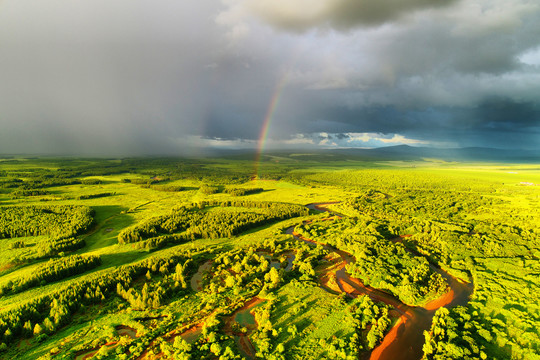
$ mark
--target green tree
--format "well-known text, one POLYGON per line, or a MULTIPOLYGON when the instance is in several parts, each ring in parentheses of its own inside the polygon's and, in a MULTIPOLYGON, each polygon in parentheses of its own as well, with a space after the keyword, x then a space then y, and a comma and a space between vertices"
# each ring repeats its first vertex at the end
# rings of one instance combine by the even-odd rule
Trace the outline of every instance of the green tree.
POLYGON ((33 334, 35 335, 39 335, 43 333, 43 329, 41 325, 38 323, 36 323, 33 330, 33 334))

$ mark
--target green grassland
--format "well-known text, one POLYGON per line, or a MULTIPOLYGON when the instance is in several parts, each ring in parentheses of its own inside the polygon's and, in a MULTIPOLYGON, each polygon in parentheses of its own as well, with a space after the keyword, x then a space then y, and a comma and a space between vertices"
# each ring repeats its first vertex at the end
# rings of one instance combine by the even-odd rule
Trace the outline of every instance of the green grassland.
POLYGON ((305 236, 352 254, 357 261, 346 269, 368 285, 387 291, 411 305, 422 305, 444 292, 443 279, 435 279, 429 267, 438 267, 475 286, 470 301, 463 307, 439 312, 426 336, 424 359, 540 359, 539 267, 540 263, 540 164, 457 163, 426 159, 422 161, 361 161, 336 155, 288 154, 265 155, 254 176, 254 163, 247 158, 191 159, 164 158, 122 159, 20 158, 0 160, 0 273, 0 359, 18 359, 235 359, 245 358, 278 359, 352 359, 368 355, 397 320, 392 307, 363 296, 353 298, 324 287, 316 269, 324 268, 330 251, 295 239, 284 231, 293 226, 305 236), (327 206, 345 216, 341 221, 329 222, 304 204, 338 202, 327 206), (124 242, 127 231, 139 234, 124 242), (194 289, 193 277, 201 280, 194 289))

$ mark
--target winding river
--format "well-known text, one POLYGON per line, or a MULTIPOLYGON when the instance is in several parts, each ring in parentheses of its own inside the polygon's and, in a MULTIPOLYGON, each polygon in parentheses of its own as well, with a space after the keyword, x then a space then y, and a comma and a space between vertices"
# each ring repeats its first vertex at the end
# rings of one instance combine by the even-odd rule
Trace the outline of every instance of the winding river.
MULTIPOLYGON (((324 244, 320 244, 328 250, 337 253, 342 259, 344 264, 336 273, 336 280, 339 286, 340 290, 353 297, 365 294, 376 300, 387 304, 395 308, 400 315, 399 319, 383 340, 381 344, 363 358, 371 360, 420 360, 423 355, 422 347, 424 343, 424 331, 430 328, 435 311, 442 306, 450 307, 467 304, 474 289, 473 283, 464 284, 444 271, 431 264, 432 269, 442 275, 448 283, 450 290, 437 299, 432 301, 423 307, 415 307, 406 305, 390 294, 364 285, 357 279, 350 277, 345 270, 345 264, 356 261, 352 255, 324 244)), ((306 205, 310 209, 322 212, 328 212, 337 217, 343 216, 324 207, 337 202, 306 205)), ((287 228, 287 233, 292 235, 299 239, 309 243, 317 243, 313 240, 304 238, 294 232, 294 227, 287 228)))
MULTIPOLYGON (((340 291, 351 297, 356 297, 364 294, 377 301, 382 302, 393 307, 400 317, 396 323, 383 339, 382 343, 370 353, 363 353, 361 360, 420 360, 423 355, 422 347, 424 343, 424 331, 430 328, 435 311, 443 306, 450 307, 467 304, 474 289, 473 283, 466 284, 453 277, 444 271, 430 264, 431 268, 443 276, 447 282, 450 290, 446 293, 422 307, 415 307, 404 304, 391 294, 365 285, 359 280, 350 276, 346 271, 345 266, 350 263, 355 261, 354 257, 348 253, 325 244, 321 244, 294 232, 294 226, 287 228, 286 233, 294 236, 295 238, 310 244, 319 244, 329 251, 337 254, 341 259, 341 264, 335 273, 336 281, 340 291)), ((242 350, 243 356, 247 358, 254 358, 254 349, 247 335, 234 334, 230 328, 231 321, 235 319, 237 314, 243 312, 249 312, 260 303, 260 299, 254 298, 243 307, 235 312, 227 322, 229 328, 228 333, 237 337, 237 343, 242 350)), ((191 279, 191 286, 194 291, 202 291, 202 275, 212 267, 212 261, 207 261, 200 266, 197 272, 191 279)), ((332 217, 326 220, 343 217, 343 216, 324 207, 338 202, 323 203, 310 204, 306 207, 312 210, 330 213, 332 217)), ((289 263, 286 270, 290 270, 295 254, 287 254, 289 263)), ((401 240, 398 238, 393 241, 401 240)))

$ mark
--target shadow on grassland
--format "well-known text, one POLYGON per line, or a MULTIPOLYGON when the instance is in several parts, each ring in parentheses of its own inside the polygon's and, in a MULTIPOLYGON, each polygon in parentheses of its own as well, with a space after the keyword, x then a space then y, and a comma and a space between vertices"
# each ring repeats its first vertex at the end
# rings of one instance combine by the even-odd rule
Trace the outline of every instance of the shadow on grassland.
POLYGON ((119 232, 125 228, 134 224, 136 219, 125 211, 128 209, 122 206, 110 205, 104 206, 92 206, 96 213, 94 218, 96 223, 92 229, 85 235, 86 246, 84 247, 83 251, 95 250, 113 245, 117 243, 117 239, 119 232))
POLYGON ((141 259, 148 257, 149 253, 146 251, 138 249, 139 250, 127 249, 123 249, 120 251, 108 254, 101 254, 102 264, 99 269, 102 270, 107 268, 120 266, 129 264, 141 259))

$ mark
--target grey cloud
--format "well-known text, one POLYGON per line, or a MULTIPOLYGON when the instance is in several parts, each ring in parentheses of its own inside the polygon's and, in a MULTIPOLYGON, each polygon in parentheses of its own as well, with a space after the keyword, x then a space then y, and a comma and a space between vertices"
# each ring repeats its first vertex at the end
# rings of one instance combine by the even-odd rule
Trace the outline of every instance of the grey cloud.
POLYGON ((331 107, 318 108, 308 115, 317 115, 327 121, 322 128, 314 126, 318 122, 311 122, 311 127, 307 126, 314 133, 329 128, 328 122, 335 122, 334 128, 346 128, 349 132, 391 134, 397 133, 414 139, 438 142, 450 142, 463 146, 487 146, 505 148, 518 148, 531 149, 538 148, 538 140, 540 136, 540 108, 537 103, 520 103, 507 99, 487 99, 474 107, 436 107, 424 109, 407 109, 390 106, 381 106, 357 108, 331 107))
POLYGON ((7 131, 0 132, 0 152, 133 153, 154 153, 178 151, 178 146, 170 143, 169 139, 203 131, 212 99, 208 94, 215 80, 207 66, 218 56, 215 51, 221 39, 209 13, 218 11, 211 1, 201 1, 195 9, 184 3, 166 0, 158 6, 149 6, 145 1, 119 1, 112 4, 105 1, 75 1, 68 4, 61 1, 48 0, 39 2, 27 1, 5 2, 0 13, 0 79, 0 126, 7 131))
POLYGON ((326 0, 317 2, 297 0, 256 0, 246 5, 259 16, 271 25, 290 31, 304 31, 314 28, 324 28, 329 27, 340 30, 347 30, 357 27, 374 26, 397 20, 403 16, 421 10, 450 6, 458 0, 441 1, 435 0, 326 0))
POLYGON ((341 133, 339 133, 335 135, 338 140, 342 140, 350 138, 349 135, 341 133))
MULTIPOLYGON (((540 6, 528 1, 479 0, 446 2, 424 1, 327 1, 324 8, 284 13, 284 18, 317 14, 312 22, 299 22, 299 29, 332 27, 342 31, 277 31, 250 15, 245 0, 183 2, 166 0, 155 3, 139 0, 105 1, 16 0, 4 1, 0 16, 0 153, 26 152, 109 153, 115 154, 178 153, 188 146, 229 140, 250 146, 259 138, 265 117, 271 113, 269 136, 275 139, 295 138, 299 134, 329 133, 334 140, 346 140, 349 132, 405 135, 409 139, 448 140, 464 145, 539 146, 540 67, 520 63, 519 55, 540 45, 540 6), (216 18, 234 7, 235 13, 217 24, 216 18), (387 25, 367 28, 361 26, 383 23, 387 25)), ((252 2, 274 7, 274 16, 297 2, 271 0, 252 2)))
POLYGON ((492 98, 487 100, 474 109, 472 114, 474 118, 479 120, 484 129, 490 129, 495 131, 528 132, 540 126, 540 104, 528 102, 519 102, 503 99, 492 98))
POLYGON ((468 74, 491 73, 497 75, 517 69, 522 66, 519 62, 518 56, 527 50, 539 46, 540 28, 536 25, 540 19, 540 12, 536 11, 523 16, 521 26, 495 29, 489 32, 478 34, 454 33, 455 24, 443 20, 438 23, 436 19, 405 29, 398 34, 392 34, 390 39, 381 39, 380 45, 374 46, 378 53, 377 58, 385 60, 387 66, 391 66, 397 75, 407 76, 423 73, 444 76, 446 72, 456 72, 468 74))

